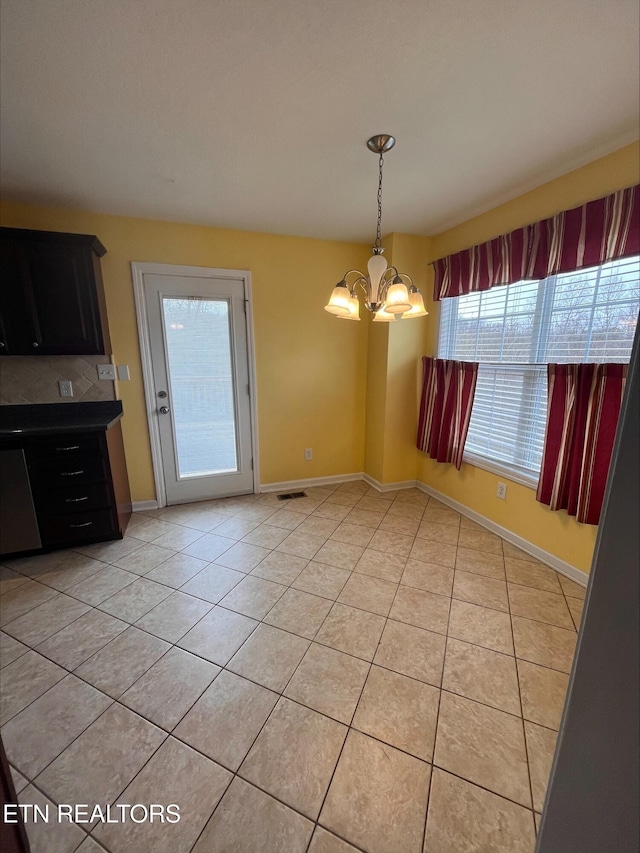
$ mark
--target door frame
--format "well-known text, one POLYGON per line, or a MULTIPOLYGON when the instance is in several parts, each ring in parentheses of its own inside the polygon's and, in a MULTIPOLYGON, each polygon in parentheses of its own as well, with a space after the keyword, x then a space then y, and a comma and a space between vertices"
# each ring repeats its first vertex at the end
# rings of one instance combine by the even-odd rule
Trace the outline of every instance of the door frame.
POLYGON ((167 501, 163 470, 159 428, 155 412, 157 405, 154 386, 149 325, 144 287, 144 274, 182 276, 206 279, 220 279, 240 281, 243 285, 246 322, 247 352, 249 376, 250 419, 253 468, 253 493, 259 492, 259 469, 257 427, 257 411, 255 365, 255 353, 250 271, 142 262, 131 262, 131 268, 138 332, 143 382, 157 505, 161 507, 167 506, 167 501))

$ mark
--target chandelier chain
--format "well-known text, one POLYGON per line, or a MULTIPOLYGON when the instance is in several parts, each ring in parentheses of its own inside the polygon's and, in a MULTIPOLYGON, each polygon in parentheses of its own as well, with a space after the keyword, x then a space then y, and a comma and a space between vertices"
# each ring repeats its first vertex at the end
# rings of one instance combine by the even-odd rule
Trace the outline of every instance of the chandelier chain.
POLYGON ((383 169, 383 155, 381 151, 379 158, 379 177, 377 199, 378 208, 377 227, 375 245, 376 250, 381 247, 381 229, 382 207, 382 191, 383 169))

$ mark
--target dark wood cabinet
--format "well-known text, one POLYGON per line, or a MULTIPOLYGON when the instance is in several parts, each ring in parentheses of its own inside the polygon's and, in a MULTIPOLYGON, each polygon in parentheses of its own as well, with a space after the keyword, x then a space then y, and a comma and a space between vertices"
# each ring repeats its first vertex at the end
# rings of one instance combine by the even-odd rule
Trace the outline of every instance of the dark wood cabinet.
POLYGON ((110 346, 100 262, 106 250, 95 236, 8 228, 0 228, 0 273, 2 277, 0 292, 0 355, 40 355, 110 354, 110 346))
POLYGON ((24 439, 23 443, 43 549, 62 548, 123 537, 131 511, 131 504, 120 422, 104 432, 66 433, 57 435, 24 439))

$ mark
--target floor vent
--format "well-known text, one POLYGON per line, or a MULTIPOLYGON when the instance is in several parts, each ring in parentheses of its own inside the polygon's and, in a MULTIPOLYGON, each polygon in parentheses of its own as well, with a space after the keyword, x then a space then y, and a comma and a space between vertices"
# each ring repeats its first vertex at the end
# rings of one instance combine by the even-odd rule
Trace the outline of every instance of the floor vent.
POLYGON ((308 495, 303 491, 295 492, 283 494, 278 494, 277 496, 278 500, 282 501, 300 498, 306 497, 308 495))

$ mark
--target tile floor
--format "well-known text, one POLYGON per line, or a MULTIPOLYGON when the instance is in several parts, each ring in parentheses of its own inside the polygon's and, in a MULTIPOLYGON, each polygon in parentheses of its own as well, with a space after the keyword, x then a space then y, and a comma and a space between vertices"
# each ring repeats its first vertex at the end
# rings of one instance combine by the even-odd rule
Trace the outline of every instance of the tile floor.
POLYGON ((532 853, 585 594, 582 588, 416 489, 381 495, 359 481, 328 488, 308 488, 308 497, 282 504, 272 495, 226 499, 135 514, 124 540, 14 561, 1 569, 1 733, 22 803, 179 804, 181 822, 29 826, 33 853, 146 853, 226 853, 347 853, 355 850, 377 853, 532 853))

